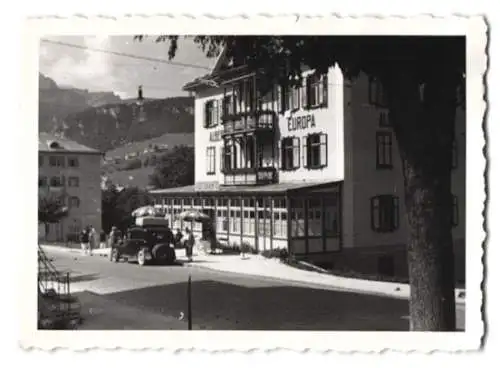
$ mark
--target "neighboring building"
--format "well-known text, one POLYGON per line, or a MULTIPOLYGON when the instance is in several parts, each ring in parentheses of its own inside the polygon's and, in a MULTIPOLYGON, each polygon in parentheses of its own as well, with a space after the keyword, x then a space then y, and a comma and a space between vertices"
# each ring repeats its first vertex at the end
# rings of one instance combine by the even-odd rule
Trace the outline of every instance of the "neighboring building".
POLYGON ((57 224, 50 224, 47 228, 40 226, 40 232, 43 238, 48 241, 64 241, 74 239, 84 226, 93 225, 97 232, 101 232, 101 182, 100 167, 102 156, 100 152, 64 138, 45 133, 39 133, 39 144, 38 148, 39 156, 39 191, 48 191, 52 193, 60 194, 64 203, 69 209, 69 216, 57 224))
MULTIPOLYGON (((362 74, 354 80, 346 80, 338 67, 331 67, 326 75, 315 77, 311 71, 305 71, 303 88, 286 90, 277 85, 265 96, 260 96, 257 89, 258 77, 242 68, 227 68, 222 54, 211 73, 186 85, 185 89, 195 94, 195 186, 154 190, 157 205, 164 206, 171 217, 174 226, 183 226, 175 217, 181 210, 192 207, 202 209, 213 217, 218 239, 230 244, 246 242, 259 251, 283 247, 295 255, 317 261, 377 273, 402 274, 407 273, 405 247, 408 229, 405 212, 402 166, 394 135, 388 123, 383 91, 377 82, 362 74)), ((457 244, 459 257, 463 257, 465 230, 465 113, 460 107, 457 111, 457 121, 454 156, 453 191, 455 198, 453 235, 457 244)), ((202 231, 198 223, 194 231, 202 231)), ((463 263, 456 268, 465 268, 463 263)))

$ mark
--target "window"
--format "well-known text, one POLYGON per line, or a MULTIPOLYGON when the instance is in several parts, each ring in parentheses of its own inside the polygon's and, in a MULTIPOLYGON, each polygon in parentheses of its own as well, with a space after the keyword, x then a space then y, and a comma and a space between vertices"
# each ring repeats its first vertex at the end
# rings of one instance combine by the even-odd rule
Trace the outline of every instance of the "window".
POLYGON ((305 214, 304 201, 300 199, 293 202, 291 210, 291 237, 301 237, 305 236, 305 214))
POLYGON ((231 168, 236 168, 236 147, 232 144, 225 144, 223 147, 221 161, 221 171, 228 170, 233 169, 231 168))
POLYGON ((43 176, 39 177, 39 179, 38 186, 41 187, 46 187, 47 185, 47 177, 43 176))
POLYGON ((458 168, 458 145, 456 139, 453 139, 452 146, 452 169, 454 169, 458 168))
POLYGON ((369 77, 369 90, 368 97, 369 103, 375 106, 382 107, 386 107, 387 105, 386 95, 381 83, 379 80, 373 77, 369 77))
POLYGON ((64 167, 64 157, 62 156, 50 156, 49 159, 49 163, 51 167, 64 167))
POLYGON ((327 166, 327 135, 322 133, 317 134, 313 134, 303 137, 303 141, 304 167, 311 169, 315 169, 322 168, 327 166))
POLYGON ((210 100, 205 103, 205 128, 207 128, 215 126, 218 124, 219 112, 219 101, 215 100, 210 100))
POLYGON ((459 222, 459 210, 458 197, 454 195, 452 197, 452 226, 454 227, 458 226, 459 222))
POLYGON ((300 106, 300 94, 301 88, 299 87, 292 87, 290 91, 290 96, 289 94, 290 100, 290 105, 292 110, 298 110, 300 106))
POLYGON ((295 137, 288 137, 282 139, 282 153, 281 157, 282 159, 281 168, 284 170, 291 170, 296 169, 300 167, 300 143, 299 138, 295 137))
POLYGON ((79 162, 77 157, 72 157, 68 159, 68 163, 69 167, 77 167, 79 166, 79 162))
POLYGON ((43 157, 44 156, 39 155, 39 167, 42 167, 44 162, 43 157))
POLYGON ((287 86, 281 86, 280 89, 280 101, 281 109, 280 107, 281 112, 284 112, 290 109, 290 88, 287 86))
POLYGON ((376 165, 377 169, 393 169, 392 154, 392 132, 376 132, 376 165))
POLYGON ((381 195, 371 198, 371 222, 372 230, 378 232, 392 232, 399 228, 399 199, 397 196, 389 195, 381 195))
POLYGON ((79 178, 77 177, 69 177, 68 180, 68 186, 71 187, 79 187, 79 178))
POLYGON ((53 187, 59 187, 63 186, 64 179, 60 177, 54 177, 56 176, 52 177, 51 176, 50 182, 50 186, 53 187))
POLYGON ((234 99, 232 95, 225 95, 222 102, 223 116, 234 114, 234 107, 235 107, 234 103, 234 99))
POLYGON ((69 198, 69 207, 72 208, 76 208, 80 207, 80 201, 78 197, 74 197, 74 196, 69 198))
POLYGON ((214 147, 207 147, 206 155, 207 163, 207 175, 214 175, 215 173, 216 167, 215 169, 216 161, 216 148, 214 147))
POLYGON ((388 113, 386 112, 380 112, 379 115, 379 127, 390 127, 390 121, 389 123, 388 113))
POLYGON ((310 107, 327 106, 328 79, 326 75, 321 76, 313 74, 307 78, 307 105, 310 107))

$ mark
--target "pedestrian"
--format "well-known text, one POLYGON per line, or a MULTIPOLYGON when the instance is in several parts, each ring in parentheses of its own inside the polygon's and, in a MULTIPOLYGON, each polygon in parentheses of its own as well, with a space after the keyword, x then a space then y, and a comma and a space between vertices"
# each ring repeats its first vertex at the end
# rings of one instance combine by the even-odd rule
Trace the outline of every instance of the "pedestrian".
POLYGON ((186 250, 186 255, 189 262, 192 262, 193 253, 193 249, 195 241, 193 233, 187 226, 185 230, 186 236, 185 244, 186 250))
POLYGON ((108 246, 109 248, 113 248, 118 241, 118 230, 115 225, 114 227, 111 227, 111 231, 109 233, 108 246))
POLYGON ((90 226, 89 240, 88 245, 89 243, 88 249, 89 247, 89 255, 93 256, 92 255, 92 252, 95 246, 96 242, 98 242, 99 241, 97 232, 93 226, 90 226))
POLYGON ((182 248, 182 243, 183 235, 180 229, 181 228, 177 228, 174 240, 175 248, 182 248))
POLYGON ((80 236, 80 241, 81 245, 82 253, 85 254, 87 253, 87 249, 89 240, 89 236, 88 227, 86 227, 81 231, 80 236))

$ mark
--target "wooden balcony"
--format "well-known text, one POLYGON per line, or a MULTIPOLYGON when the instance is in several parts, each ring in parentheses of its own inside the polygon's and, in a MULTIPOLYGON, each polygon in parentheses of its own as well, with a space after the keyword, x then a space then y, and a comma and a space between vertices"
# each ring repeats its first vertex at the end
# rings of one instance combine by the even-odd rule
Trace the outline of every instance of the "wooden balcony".
POLYGON ((277 123, 277 114, 273 111, 255 111, 257 112, 242 113, 231 115, 227 115, 222 117, 224 128, 222 132, 222 136, 243 133, 262 131, 273 132, 277 123))
POLYGON ((276 183, 278 178, 276 168, 272 167, 261 167, 259 168, 250 168, 232 169, 228 169, 224 170, 224 185, 262 185, 276 183))

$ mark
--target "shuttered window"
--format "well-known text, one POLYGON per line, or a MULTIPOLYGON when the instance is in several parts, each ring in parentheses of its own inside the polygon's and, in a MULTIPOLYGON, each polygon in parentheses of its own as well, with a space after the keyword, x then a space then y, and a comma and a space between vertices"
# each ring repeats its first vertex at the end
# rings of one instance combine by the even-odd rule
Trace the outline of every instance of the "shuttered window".
POLYGON ((371 198, 371 226, 373 231, 378 232, 393 232, 399 228, 399 219, 400 215, 399 206, 399 199, 397 196, 389 195, 380 195, 371 198))
POLYGON ((327 134, 321 133, 313 134, 303 137, 303 155, 304 167, 311 169, 317 169, 322 168, 327 166, 327 134))
POLYGON ((392 140, 392 133, 385 131, 376 132, 376 169, 393 169, 392 140))
POLYGON ((207 168, 207 172, 206 170, 207 175, 214 175, 216 170, 215 166, 216 160, 216 148, 212 146, 213 147, 207 147, 206 156, 207 164, 206 162, 207 168))
POLYGON ((300 167, 300 142, 299 138, 295 137, 288 137, 282 139, 281 144, 281 168, 284 170, 292 170, 296 169, 300 167))

